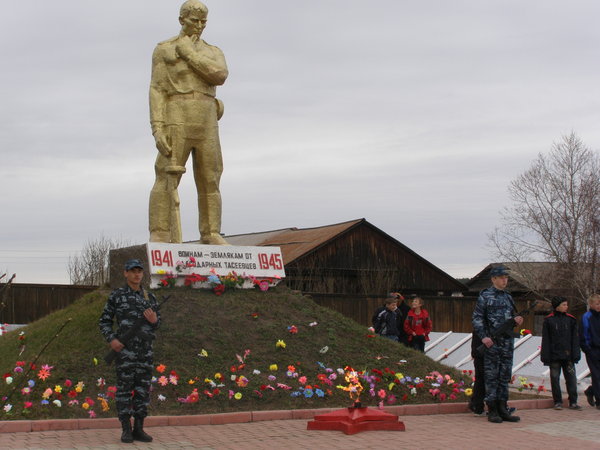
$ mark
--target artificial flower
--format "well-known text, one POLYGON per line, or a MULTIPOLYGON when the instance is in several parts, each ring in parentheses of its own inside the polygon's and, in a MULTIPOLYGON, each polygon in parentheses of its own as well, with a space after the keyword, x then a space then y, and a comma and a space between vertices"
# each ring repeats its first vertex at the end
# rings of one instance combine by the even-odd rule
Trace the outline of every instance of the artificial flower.
POLYGON ((62 407, 62 403, 61 400, 55 399, 52 403, 57 407, 62 407))
POLYGON ((158 396, 158 400, 161 401, 165 401, 166 399, 166 397, 164 395, 160 394, 158 396))
POLYGON ((280 348, 285 349, 286 347, 286 343, 282 340, 281 339, 276 342, 276 348, 280 348))
POLYGON ((165 386, 169 383, 169 379, 167 377, 163 376, 160 376, 157 381, 161 386, 165 386))
POLYGON ((203 348, 199 354, 198 352, 198 356, 203 357, 208 357, 208 352, 204 349, 203 348))
POLYGON ((166 366, 163 364, 161 364, 156 367, 157 372, 162 373, 166 370, 166 366))
POLYGON ((85 384, 81 381, 79 381, 76 386, 75 389, 78 393, 82 392, 85 386, 85 384))
POLYGON ((278 368, 277 364, 272 364, 269 366, 269 370, 272 371, 277 371, 278 369, 278 368))
POLYGON ((5 404, 3 408, 6 413, 10 412, 12 408, 12 404, 5 404))
POLYGON ((94 418, 96 418, 96 415, 95 411, 91 410, 90 410, 88 414, 89 414, 89 417, 93 419, 94 418))
POLYGON ((38 378, 44 381, 49 377, 51 373, 50 372, 48 369, 43 368, 37 373, 38 378))
POLYGON ((85 402, 81 405, 83 409, 88 410, 90 406, 87 402, 85 402))
POLYGON ((240 400, 242 397, 242 393, 238 392, 236 393, 235 393, 234 397, 236 400, 240 400))
POLYGON ((292 326, 288 326, 288 330, 290 333, 291 334, 297 334, 298 332, 298 328, 294 325, 290 325, 292 326))
POLYGON ((43 392, 42 397, 42 398, 47 399, 53 394, 53 390, 50 388, 48 388, 43 392))
POLYGON ((470 388, 466 388, 468 389, 465 389, 464 394, 469 397, 472 396, 473 392, 474 391, 470 388))

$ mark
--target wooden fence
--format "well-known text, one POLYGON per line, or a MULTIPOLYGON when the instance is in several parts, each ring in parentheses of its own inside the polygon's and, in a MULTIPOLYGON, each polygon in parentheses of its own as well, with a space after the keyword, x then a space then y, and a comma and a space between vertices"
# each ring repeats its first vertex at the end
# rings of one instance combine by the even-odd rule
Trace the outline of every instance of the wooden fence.
MULTIPOLYGON (((433 324, 433 331, 472 332, 472 314, 478 297, 423 296, 424 302, 433 324)), ((384 304, 385 296, 379 297, 368 297, 359 295, 310 293, 310 297, 320 305, 333 309, 367 327, 372 326, 371 319, 376 309, 384 304)), ((530 330, 536 334, 541 334, 541 329, 537 332, 534 328, 535 320, 532 314, 526 317, 522 327, 530 330)), ((516 299, 517 311, 528 307, 528 301, 516 299)))
MULTIPOLYGON (((96 290, 95 286, 50 285, 34 284, 13 284, 8 293, 5 303, 5 307, 0 310, 0 323, 13 323, 26 324, 34 321, 52 312, 67 306, 87 293, 96 290)), ((477 297, 423 296, 426 308, 431 316, 434 331, 443 331, 468 332, 472 331, 471 318, 477 297)), ((367 327, 371 326, 371 318, 375 310, 384 303, 385 296, 370 296, 347 294, 333 294, 311 293, 309 296, 320 305, 333 309, 367 327)), ((541 320, 536 320, 531 315, 526 317, 523 327, 531 330, 536 334, 541 334, 541 320)), ((528 301, 516 299, 517 310, 523 309, 528 306, 528 301)))
MULTIPOLYGON (((23 284, 13 283, 10 287, 4 299, 4 306, 0 306, 0 323, 27 324, 45 316, 54 311, 64 308, 87 293, 96 290, 97 286, 50 285, 38 284, 23 284)), ((4 285, 0 283, 0 288, 4 285)))

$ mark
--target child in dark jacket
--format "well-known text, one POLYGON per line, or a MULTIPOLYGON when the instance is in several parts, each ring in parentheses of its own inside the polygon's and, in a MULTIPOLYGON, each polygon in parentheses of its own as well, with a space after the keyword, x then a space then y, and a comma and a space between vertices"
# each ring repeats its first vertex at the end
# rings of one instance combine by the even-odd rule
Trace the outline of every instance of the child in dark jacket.
POLYGON ((404 330, 408 336, 409 346, 424 353, 425 342, 429 340, 429 334, 432 330, 432 323, 428 313, 423 307, 423 301, 420 297, 415 296, 412 301, 411 308, 404 323, 404 330))
POLYGON ((402 330, 402 314, 397 305, 398 301, 395 297, 388 297, 385 302, 385 309, 379 309, 377 314, 373 319, 374 328, 376 333, 385 338, 399 342, 399 336, 402 330))
POLYGON ((570 409, 577 410, 583 409, 577 403, 577 382, 575 365, 580 359, 580 353, 577 321, 575 317, 567 313, 568 303, 564 297, 552 297, 553 312, 544 319, 543 325, 541 351, 541 362, 550 367, 550 377, 554 408, 558 410, 562 409, 562 396, 560 384, 560 374, 562 370, 567 390, 570 409))

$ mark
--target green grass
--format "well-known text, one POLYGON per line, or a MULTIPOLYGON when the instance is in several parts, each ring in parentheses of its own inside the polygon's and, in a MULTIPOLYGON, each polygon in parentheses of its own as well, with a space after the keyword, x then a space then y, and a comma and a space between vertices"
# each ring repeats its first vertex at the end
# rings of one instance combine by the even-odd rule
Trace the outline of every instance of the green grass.
MULTIPOLYGON (((153 372, 157 379, 175 372, 178 378, 177 385, 154 382, 149 413, 153 415, 171 415, 256 410, 351 406, 348 394, 335 386, 348 384, 337 370, 350 366, 372 378, 362 381, 364 388, 361 398, 362 405, 375 406, 381 400, 377 394, 382 393, 385 404, 427 403, 438 401, 467 401, 463 390, 471 386, 469 378, 417 352, 385 339, 369 337, 367 329, 334 311, 319 306, 309 299, 283 288, 263 292, 251 290, 229 291, 219 297, 208 291, 194 291, 181 288, 156 293, 173 295, 162 311, 162 323, 155 342, 155 366, 166 365, 165 373, 153 372), (199 402, 182 403, 176 399, 188 397, 196 388, 199 402), (243 376, 248 380, 247 386, 240 386, 231 378, 243 376), (286 374, 290 365, 294 366, 298 377, 290 377, 286 374), (235 355, 243 356, 247 350, 251 351, 242 364, 235 355), (275 348, 279 339, 286 342, 286 348, 275 348), (299 331, 292 335, 287 328, 294 324, 299 331), (438 388, 443 395, 433 396, 429 390, 438 388), (242 394, 240 399, 230 398, 230 392, 242 394), (443 378, 441 386, 431 385, 439 383, 437 371, 443 378), (277 383, 285 384, 292 389, 277 388, 277 383), (208 353, 207 357, 198 356, 203 348, 208 353), (279 367, 276 371, 268 370, 273 363, 279 367), (222 373, 221 381, 214 376, 222 373), (306 377, 305 385, 301 384, 302 377, 306 377), (372 383, 375 396, 370 393, 372 383)), ((98 330, 98 319, 109 292, 100 290, 87 295, 68 307, 25 327, 25 351, 20 355, 19 329, 0 338, 0 370, 14 379, 11 385, 0 379, 0 397, 9 396, 10 411, 0 410, 1 419, 88 417, 91 411, 98 417, 115 417, 114 401, 107 394, 107 387, 115 384, 114 367, 107 367, 103 360, 107 347, 98 330), (36 368, 27 374, 14 372, 17 361, 25 361, 24 372, 43 347, 69 318, 71 319, 36 362, 36 368), (44 363, 54 367, 49 378, 43 381, 36 376, 44 363), (41 404, 42 394, 47 388, 54 389, 47 405, 41 404), (36 383, 28 395, 21 392, 30 379, 36 383), (103 411, 98 397, 106 397, 109 410, 103 411), (79 382, 84 382, 83 392, 74 392, 74 385, 79 382), (87 410, 82 407, 87 398, 95 402, 87 410), (97 386, 97 380, 105 379, 105 386, 97 386), (68 401, 76 399, 79 403, 69 406, 68 401), (61 407, 52 404, 60 399, 61 407), (62 393, 54 391, 58 385, 62 393), (26 409, 25 402, 32 402, 26 409)))

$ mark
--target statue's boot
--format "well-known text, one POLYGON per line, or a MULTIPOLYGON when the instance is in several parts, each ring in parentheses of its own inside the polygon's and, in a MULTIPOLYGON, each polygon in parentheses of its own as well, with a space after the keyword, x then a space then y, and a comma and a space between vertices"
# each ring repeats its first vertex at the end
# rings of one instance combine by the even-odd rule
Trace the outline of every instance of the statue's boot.
POLYGON ((200 225, 201 243, 211 245, 230 245, 220 234, 221 224, 221 214, 222 210, 221 197, 219 193, 214 194, 200 195, 198 200, 200 219, 200 225))
POLYGON ((170 193, 153 188, 150 195, 149 208, 149 220, 150 242, 171 242, 170 219, 171 210, 170 209, 171 198, 170 193))

